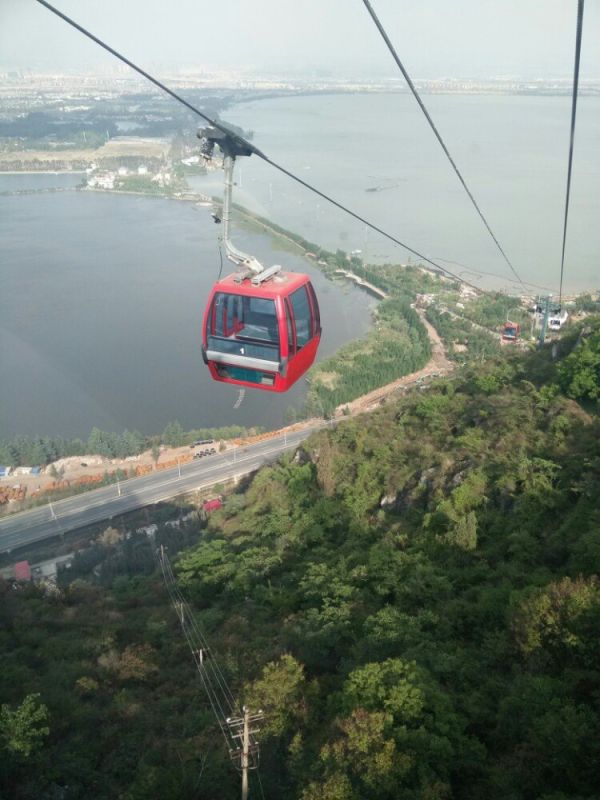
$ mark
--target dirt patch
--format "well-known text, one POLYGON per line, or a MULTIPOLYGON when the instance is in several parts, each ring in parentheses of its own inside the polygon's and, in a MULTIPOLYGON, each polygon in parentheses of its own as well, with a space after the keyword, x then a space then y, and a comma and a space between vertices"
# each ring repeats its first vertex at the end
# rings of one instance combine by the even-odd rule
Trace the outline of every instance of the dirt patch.
POLYGON ((421 309, 415 308, 427 331, 432 347, 432 357, 423 369, 402 377, 359 398, 349 403, 344 404, 336 409, 336 416, 342 416, 347 408, 351 414, 360 413, 371 410, 381 404, 388 398, 399 391, 425 379, 449 373, 454 367, 453 363, 447 359, 443 343, 436 330, 426 319, 424 313, 421 309))
POLYGON ((25 164, 42 164, 50 168, 55 164, 89 164, 106 160, 127 157, 134 157, 152 159, 166 159, 170 149, 170 143, 164 139, 116 138, 109 141, 98 149, 37 150, 30 150, 0 153, 0 170, 7 165, 18 163, 25 164))

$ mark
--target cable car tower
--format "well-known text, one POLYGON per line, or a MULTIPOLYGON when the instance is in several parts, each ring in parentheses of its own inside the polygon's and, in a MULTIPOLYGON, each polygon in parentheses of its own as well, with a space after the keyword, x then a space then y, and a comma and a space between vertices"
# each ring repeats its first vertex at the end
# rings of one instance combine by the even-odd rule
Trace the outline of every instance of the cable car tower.
MULTIPOLYGON (((262 155, 258 149, 235 134, 210 126, 199 131, 202 155, 207 160, 212 159, 215 145, 223 152, 224 190, 222 217, 222 238, 227 257, 238 269, 235 273, 218 281, 213 288, 204 314, 202 352, 203 358, 215 380, 247 387, 277 392, 287 391, 310 367, 315 359, 321 336, 320 312, 316 295, 308 275, 284 271, 280 265, 265 267, 254 256, 246 254, 233 245, 230 239, 232 207, 233 173, 236 158, 241 156, 262 155)), ((221 221, 214 213, 215 222, 221 221)))

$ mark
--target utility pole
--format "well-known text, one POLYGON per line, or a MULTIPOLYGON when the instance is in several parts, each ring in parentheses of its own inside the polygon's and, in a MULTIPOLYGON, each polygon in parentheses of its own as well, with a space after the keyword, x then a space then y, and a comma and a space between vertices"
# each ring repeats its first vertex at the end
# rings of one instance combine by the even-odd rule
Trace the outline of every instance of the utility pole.
POLYGON ((226 720, 230 730, 231 739, 241 741, 241 746, 235 748, 230 752, 233 759, 239 758, 239 764, 242 776, 242 800, 248 800, 249 788, 248 771, 258 767, 258 755, 259 747, 254 735, 258 733, 258 728, 255 727, 251 729, 251 725, 255 725, 263 719, 263 713, 261 709, 256 714, 251 714, 248 706, 243 706, 243 716, 236 718, 230 718, 226 720))
POLYGON ((544 315, 540 335, 539 342, 539 346, 542 347, 544 343, 547 329, 549 315, 551 294, 548 294, 545 299, 545 304, 544 315))
POLYGON ((243 718, 244 722, 243 727, 242 751, 241 756, 242 778, 242 800, 247 800, 248 794, 248 782, 249 754, 250 741, 249 732, 249 708, 245 705, 243 708, 243 718))

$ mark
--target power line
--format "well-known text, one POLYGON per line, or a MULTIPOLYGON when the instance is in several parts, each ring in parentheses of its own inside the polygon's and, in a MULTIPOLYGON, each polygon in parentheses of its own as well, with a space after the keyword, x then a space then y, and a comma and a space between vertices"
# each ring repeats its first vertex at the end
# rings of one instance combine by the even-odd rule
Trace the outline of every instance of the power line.
MULTIPOLYGON (((180 610, 181 623, 185 633, 195 640, 194 655, 201 650, 209 658, 201 663, 206 671, 207 667, 212 673, 213 679, 222 693, 223 702, 218 701, 219 708, 229 707, 229 714, 235 710, 235 699, 230 689, 215 657, 194 616, 192 611, 179 589, 169 560, 165 553, 161 552, 159 559, 169 594, 174 605, 178 606, 180 610)), ((227 716, 223 712, 223 717, 227 716)))
POLYGON ((562 307, 562 299, 564 268, 565 251, 569 208, 572 167, 578 91, 580 64, 580 59, 584 5, 584 0, 578 0, 577 23, 572 100, 569 153, 564 222, 562 248, 560 277, 559 300, 559 307, 562 307))
POLYGON ((407 83, 451 165, 486 228, 504 259, 521 285, 525 288, 521 279, 509 258, 497 239, 481 209, 467 185, 459 169, 421 98, 413 82, 401 61, 392 43, 369 0, 362 0, 365 6, 407 83))
POLYGON ((97 37, 88 30, 45 0, 36 0, 40 4, 135 71, 154 85, 182 104, 189 110, 228 136, 233 138, 245 149, 249 150, 277 170, 355 219, 434 267, 437 272, 443 273, 476 290, 481 291, 478 287, 461 278, 418 251, 339 202, 329 195, 318 189, 270 158, 243 137, 233 132, 224 124, 213 119, 147 72, 106 43, 97 37))
POLYGON ((190 607, 180 591, 169 559, 162 545, 156 552, 156 557, 160 565, 168 595, 177 614, 183 632, 191 651, 205 691, 233 762, 239 761, 239 768, 242 774, 242 799, 247 800, 249 770, 258 769, 259 761, 259 743, 255 735, 260 731, 256 726, 264 717, 262 710, 252 714, 247 706, 243 706, 240 716, 232 693, 214 655, 210 649, 190 607))
MULTIPOLYGON (((479 277, 484 275, 506 280, 510 280, 504 275, 493 272, 486 271, 479 268, 473 267, 457 261, 444 258, 437 256, 431 256, 434 260, 446 263, 454 264, 456 266, 463 267, 463 271, 469 272, 479 277)), ((539 289, 550 292, 552 290, 548 287, 526 281, 521 281, 521 286, 530 287, 535 289, 539 289)), ((511 285, 516 286, 515 281, 511 285)), ((461 271, 458 275, 462 275, 461 271)))
POLYGON ((205 658, 202 643, 196 641, 190 626, 191 611, 178 592, 168 558, 161 548, 158 558, 169 597, 179 619, 183 633, 190 648, 206 694, 215 717, 225 741, 227 748, 232 747, 225 722, 227 715, 224 711, 223 705, 207 671, 207 664, 213 659, 205 658))

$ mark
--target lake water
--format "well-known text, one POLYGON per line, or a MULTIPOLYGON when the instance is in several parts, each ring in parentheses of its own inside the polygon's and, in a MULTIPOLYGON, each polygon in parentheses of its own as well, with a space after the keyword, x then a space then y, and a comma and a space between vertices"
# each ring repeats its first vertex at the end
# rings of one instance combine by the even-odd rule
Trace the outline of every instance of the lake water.
MULTIPOLYGON (((356 94, 283 98, 247 103, 228 110, 226 119, 254 132, 254 143, 270 157, 429 257, 448 260, 439 263, 457 273, 469 267, 498 274, 477 283, 513 291, 513 277, 476 213, 411 95, 356 94)), ((556 290, 559 279, 570 117, 569 97, 452 95, 427 95, 424 100, 466 180, 522 279, 556 290)), ((242 183, 237 200, 328 248, 359 249, 374 261, 406 261, 408 253, 323 201, 254 156, 242 160, 242 183)), ((566 291, 598 287, 600 277, 600 98, 579 98, 565 275, 566 291)))
MULTIPOLYGON (((0 197, 0 435, 30 434, 86 436, 94 425, 107 430, 137 429, 148 434, 161 431, 169 420, 178 419, 185 428, 231 424, 279 426, 289 405, 299 407, 307 387, 303 380, 284 396, 248 389, 239 409, 234 408, 240 390, 211 380, 200 356, 201 320, 207 295, 220 270, 216 228, 206 209, 171 200, 74 192, 0 197)), ((268 236, 241 230, 235 240, 267 263, 282 263, 291 269, 310 273, 321 302, 323 334, 320 358, 332 353, 343 343, 366 332, 375 302, 357 288, 329 282, 302 257, 279 250, 268 236)), ((37 176, 0 176, 0 191, 35 187, 35 178, 45 187, 50 179, 58 186, 70 186, 73 175, 37 176)))
MULTIPOLYGON (((128 426, 152 434, 177 417, 186 428, 230 424, 278 426, 289 406, 300 405, 307 386, 303 381, 284 397, 249 389, 237 410, 238 389, 211 382, 200 357, 200 323, 205 299, 218 271, 217 233, 207 212, 184 203, 139 197, 64 193, 0 197, 0 433, 86 435, 93 425, 116 431, 128 426)), ((356 95, 281 98, 247 103, 228 110, 227 119, 255 132, 255 144, 271 157, 461 276, 495 288, 519 289, 480 222, 411 97, 404 95, 356 95), (495 274, 478 279, 472 269, 495 274)), ((490 222, 524 280, 555 290, 558 284, 570 108, 568 97, 426 96, 427 105, 490 222)), ((408 253, 336 210, 253 156, 239 162, 235 200, 326 247, 361 251, 368 261, 406 261, 408 253)), ((581 97, 579 102, 565 279, 566 292, 600 285, 600 98, 581 97)), ((321 358, 367 329, 373 301, 357 289, 330 284, 299 256, 276 250, 268 237, 240 231, 238 244, 268 262, 311 273, 321 300, 324 332, 321 358)), ((0 175, 0 191, 77 185, 80 175, 0 175)), ((200 192, 222 195, 222 172, 189 180, 200 192)))
POLYGON ((73 188, 82 182, 83 173, 46 173, 42 174, 30 173, 0 174, 0 192, 27 191, 56 188, 62 189, 73 188))

